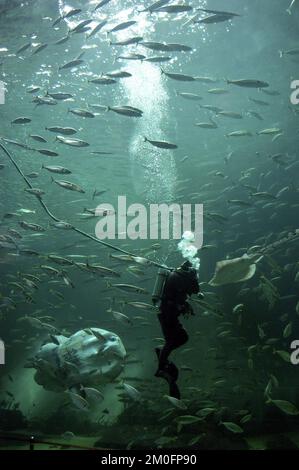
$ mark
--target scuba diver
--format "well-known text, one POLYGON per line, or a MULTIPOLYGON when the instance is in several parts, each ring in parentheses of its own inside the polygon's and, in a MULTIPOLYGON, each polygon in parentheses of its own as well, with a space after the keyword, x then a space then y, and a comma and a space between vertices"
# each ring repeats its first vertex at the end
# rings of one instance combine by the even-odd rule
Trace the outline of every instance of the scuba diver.
POLYGON ((157 371, 154 376, 163 378, 169 383, 169 395, 180 400, 180 392, 177 385, 178 375, 178 369, 173 362, 168 361, 168 357, 173 350, 185 344, 188 340, 188 335, 179 320, 179 315, 194 315, 192 307, 187 301, 188 297, 197 293, 199 297, 203 298, 203 294, 201 294, 196 271, 189 261, 185 261, 179 268, 169 271, 161 269, 159 270, 152 298, 153 304, 159 308, 158 318, 160 323, 165 341, 164 347, 155 349, 159 362, 157 371))

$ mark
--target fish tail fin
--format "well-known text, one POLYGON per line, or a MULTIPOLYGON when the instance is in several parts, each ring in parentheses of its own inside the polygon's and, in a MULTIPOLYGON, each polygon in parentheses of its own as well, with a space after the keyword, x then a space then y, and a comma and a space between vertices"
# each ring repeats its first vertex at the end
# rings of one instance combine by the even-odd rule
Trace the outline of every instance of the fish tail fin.
POLYGON ((147 137, 143 136, 144 142, 147 142, 148 141, 147 137))
POLYGON ((52 183, 56 181, 55 180, 51 174, 51 181, 52 183))
POLYGON ((164 70, 161 68, 160 67, 161 75, 165 74, 164 70))

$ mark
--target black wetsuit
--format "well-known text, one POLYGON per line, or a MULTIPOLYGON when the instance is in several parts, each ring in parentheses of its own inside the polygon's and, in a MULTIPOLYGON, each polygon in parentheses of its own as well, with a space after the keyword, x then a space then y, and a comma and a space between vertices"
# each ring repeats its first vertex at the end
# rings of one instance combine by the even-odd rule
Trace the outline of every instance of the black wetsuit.
POLYGON ((190 306, 187 301, 188 295, 196 294, 200 292, 200 288, 198 282, 195 270, 191 269, 187 270, 178 269, 170 273, 166 281, 159 313, 158 316, 165 340, 165 344, 159 355, 159 370, 164 370, 168 362, 168 357, 173 350, 185 344, 188 340, 188 335, 179 320, 179 316, 187 311, 192 311, 190 306))

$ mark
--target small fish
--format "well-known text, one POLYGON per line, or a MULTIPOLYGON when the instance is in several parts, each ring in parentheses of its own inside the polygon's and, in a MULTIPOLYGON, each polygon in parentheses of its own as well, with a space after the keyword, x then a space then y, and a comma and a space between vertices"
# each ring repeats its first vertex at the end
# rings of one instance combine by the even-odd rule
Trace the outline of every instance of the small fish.
POLYGON ((211 119, 210 118, 210 122, 203 122, 195 123, 195 126, 199 127, 203 129, 214 129, 218 128, 218 124, 211 119))
POLYGON ((51 97, 37 96, 36 95, 32 101, 34 104, 35 102, 37 106, 48 105, 57 105, 57 101, 55 100, 51 97))
POLYGON ((226 201, 231 204, 247 207, 253 206, 252 205, 252 203, 246 201, 235 199, 230 200, 226 201))
POLYGON ((19 224, 23 229, 27 230, 31 230, 37 232, 44 232, 45 230, 46 229, 39 225, 38 224, 28 223, 24 221, 20 221, 19 224))
POLYGON ((85 191, 79 186, 73 183, 67 181, 57 180, 55 180, 52 176, 52 182, 54 182, 65 189, 78 192, 81 193, 85 193, 85 191))
POLYGON ((250 116, 252 116, 259 120, 263 120, 263 117, 258 113, 254 111, 248 111, 246 114, 250 116))
POLYGON ((62 221, 57 221, 59 222, 50 223, 51 226, 56 228, 58 229, 69 230, 74 228, 72 224, 62 221))
POLYGON ((239 80, 227 80, 227 83, 242 87, 253 88, 264 88, 269 87, 269 83, 268 83, 264 81, 256 80, 252 80, 243 79, 239 80))
POLYGON ((161 63, 166 62, 172 60, 172 57, 168 56, 154 56, 152 57, 147 57, 143 59, 145 61, 143 62, 157 63, 161 63))
POLYGON ((83 392, 84 395, 86 400, 89 402, 90 401, 95 403, 99 403, 100 402, 104 399, 104 395, 98 390, 94 388, 88 387, 84 387, 83 392))
POLYGON ((94 197, 100 196, 106 193, 109 190, 97 190, 95 189, 93 193, 93 195, 92 199, 96 198, 94 197))
POLYGON ((67 432, 64 432, 61 436, 62 439, 66 440, 70 440, 75 438, 76 437, 74 433, 70 431, 65 431, 67 432))
POLYGON ((171 5, 163 6, 159 8, 156 8, 155 11, 157 13, 161 12, 162 13, 167 13, 172 14, 181 13, 189 11, 190 11, 194 8, 192 6, 184 4, 173 4, 171 5))
POLYGON ((224 111, 219 111, 221 112, 217 113, 217 116, 221 116, 230 118, 235 119, 241 119, 243 118, 242 114, 234 112, 224 111))
POLYGON ((201 419, 201 418, 197 416, 187 415, 182 415, 178 417, 175 420, 178 424, 183 425, 187 425, 197 423, 202 420, 201 419))
POLYGON ((222 22, 227 21, 232 19, 235 15, 232 15, 224 13, 216 13, 218 14, 213 14, 201 19, 196 19, 198 18, 198 14, 192 21, 193 23, 213 24, 222 22))
POLYGON ((113 316, 115 320, 119 321, 121 323, 132 325, 132 322, 130 318, 126 315, 120 312, 114 311, 111 309, 107 310, 107 312, 108 313, 109 313, 113 316))
POLYGON ((33 85, 29 87, 26 90, 26 92, 32 94, 37 92, 41 89, 40 88, 39 86, 35 86, 33 85))
POLYGON ((290 55, 292 56, 299 55, 299 49, 297 48, 293 48, 295 49, 285 50, 279 50, 279 55, 281 59, 284 55, 290 55))
POLYGON ((17 239, 21 239, 23 238, 21 234, 20 234, 14 229, 10 228, 8 231, 8 232, 13 238, 17 239))
POLYGON ((161 74, 166 76, 174 80, 181 81, 189 81, 187 82, 195 81, 195 78, 189 75, 179 73, 175 73, 165 72, 162 68, 161 70, 161 74))
POLYGON ((141 54, 133 53, 129 53, 131 54, 123 55, 116 57, 116 60, 120 60, 118 59, 125 60, 143 60, 147 57, 141 54))
POLYGON ((182 410, 186 410, 187 408, 186 404, 181 400, 173 397, 171 396, 165 395, 165 397, 174 407, 182 410))
POLYGON ((289 363, 290 363, 290 353, 286 351, 282 350, 275 350, 274 349, 273 354, 277 355, 286 362, 289 363))
POLYGON ((72 392, 67 392, 69 397, 74 405, 78 408, 82 410, 86 410, 89 408, 89 404, 88 403, 84 398, 77 394, 72 392))
POLYGON ((82 59, 77 59, 79 58, 75 59, 74 59, 60 66, 59 65, 58 71, 63 70, 78 67, 78 66, 83 64, 84 62, 84 60, 82 59))
POLYGON ((270 90, 261 88, 261 90, 260 91, 270 96, 279 96, 280 94, 281 93, 275 90, 270 90))
POLYGON ((257 135, 274 135, 280 133, 281 133, 281 129, 279 128, 267 128, 269 129, 264 129, 258 132, 257 131, 257 135))
POLYGON ((108 287, 111 287, 119 289, 130 293, 134 292, 136 293, 147 294, 147 293, 146 289, 136 286, 128 284, 112 284, 112 285, 108 283, 108 287))
POLYGON ((72 172, 66 168, 61 166, 45 166, 43 163, 42 168, 43 169, 45 169, 50 172, 60 174, 71 174, 72 172))
POLYGON ((69 93, 64 93, 60 92, 54 93, 55 92, 49 93, 51 92, 47 91, 46 96, 49 96, 55 100, 62 101, 69 99, 73 97, 73 95, 69 93))
POLYGON ((94 118, 95 116, 96 115, 88 110, 84 109, 77 108, 79 109, 69 109, 69 113, 70 112, 75 115, 86 118, 94 118))
POLYGON ((31 48, 31 42, 29 42, 27 43, 22 46, 16 51, 16 55, 21 54, 19 53, 25 52, 30 46, 31 48))
POLYGON ((38 196, 36 197, 40 197, 46 193, 42 190, 38 188, 26 188, 25 191, 29 193, 38 196))
POLYGON ((112 0, 101 0, 96 6, 94 10, 95 11, 96 11, 100 8, 109 3, 112 0))
POLYGON ((70 35, 68 34, 64 36, 54 43, 56 45, 64 44, 65 43, 70 39, 70 35))
POLYGON ((139 11, 142 12, 147 12, 152 13, 157 9, 161 7, 170 2, 170 0, 158 0, 143 10, 139 11))
POLYGON ((190 100, 197 101, 202 99, 203 98, 198 95, 193 93, 183 92, 177 92, 177 94, 185 99, 190 100))
POLYGON ((56 157, 60 155, 56 152, 46 149, 39 149, 36 151, 44 155, 54 157, 56 157))
POLYGON ((124 383, 123 382, 123 387, 127 395, 134 401, 140 401, 141 399, 141 393, 134 387, 128 384, 124 383))
POLYGON ((277 198, 276 196, 266 192, 258 192, 254 193, 250 193, 251 197, 255 197, 264 199, 268 199, 272 200, 277 198))
POLYGON ((137 23, 137 21, 132 20, 130 21, 123 22, 115 26, 111 29, 107 31, 108 34, 111 33, 123 30, 128 28, 133 25, 137 23))
POLYGON ((107 111, 112 111, 118 114, 131 117, 142 117, 143 111, 139 110, 141 109, 131 107, 129 106, 111 106, 113 107, 108 106, 107 109, 107 111))
POLYGON ((95 26, 87 36, 87 39, 91 37, 96 35, 107 23, 107 20, 103 20, 103 21, 97 24, 97 26, 95 26))
POLYGON ((39 44, 35 47, 37 48, 33 50, 32 55, 33 55, 37 54, 43 50, 47 47, 48 47, 48 44, 44 43, 45 44, 39 44))
POLYGON ((219 88, 212 88, 214 89, 209 89, 207 92, 211 94, 216 94, 218 95, 225 94, 229 93, 229 91, 225 89, 219 88))
POLYGON ((69 30, 70 33, 75 34, 81 33, 86 31, 90 29, 88 26, 93 20, 91 19, 87 20, 84 20, 80 22, 73 28, 69 30))
POLYGON ((232 422, 223 422, 220 424, 223 424, 227 430, 228 430, 233 433, 238 434, 240 434, 244 432, 244 430, 238 425, 232 422))
POLYGON ((85 141, 79 139, 71 138, 73 139, 62 137, 64 136, 56 136, 56 139, 54 140, 58 141, 63 144, 79 148, 88 147, 90 144, 85 141))
POLYGON ((24 208, 20 208, 22 209, 19 209, 16 211, 24 214, 34 214, 37 212, 34 210, 26 209, 24 208))
POLYGON ((252 137, 253 135, 250 131, 244 130, 238 130, 240 131, 235 131, 231 132, 228 134, 226 134, 226 137, 243 137, 247 136, 252 137))
POLYGON ((250 98, 248 99, 256 104, 263 106, 269 106, 269 103, 262 100, 257 99, 253 98, 250 98))
POLYGON ((245 424, 250 421, 251 421, 252 417, 252 415, 250 414, 246 414, 248 415, 243 416, 240 421, 240 424, 245 424))
POLYGON ((283 331, 283 338, 285 338, 285 339, 289 337, 292 333, 292 326, 293 326, 292 322, 291 322, 287 324, 283 331))
POLYGON ((128 38, 128 39, 116 42, 112 42, 112 41, 109 42, 110 46, 124 46, 129 45, 136 44, 140 43, 143 39, 143 37, 139 36, 135 36, 137 37, 128 38))
POLYGON ((284 400, 272 400, 270 397, 266 403, 269 404, 273 404, 286 414, 290 415, 295 416, 299 415, 299 411, 296 406, 292 403, 288 401, 284 400))
POLYGON ((116 83, 118 82, 114 79, 108 76, 101 75, 93 78, 87 81, 90 83, 103 85, 107 85, 116 83))
POLYGON ((128 78, 132 76, 132 74, 124 70, 118 70, 108 73, 106 73, 106 76, 113 78, 128 78))
POLYGON ((77 130, 73 128, 65 127, 53 126, 55 127, 46 127, 45 129, 51 132, 66 135, 72 135, 78 132, 77 131, 77 130))
POLYGON ((37 141, 40 142, 46 143, 47 141, 46 139, 41 136, 37 135, 30 135, 30 136, 32 139, 37 141))

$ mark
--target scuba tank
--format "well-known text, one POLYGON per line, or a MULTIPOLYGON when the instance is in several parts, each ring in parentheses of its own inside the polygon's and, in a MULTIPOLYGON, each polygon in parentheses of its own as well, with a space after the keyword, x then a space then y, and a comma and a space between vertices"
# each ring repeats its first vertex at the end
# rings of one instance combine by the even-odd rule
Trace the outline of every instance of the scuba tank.
POLYGON ((160 302, 161 302, 164 290, 164 287, 169 274, 169 270, 160 268, 158 272, 156 280, 152 294, 152 301, 154 305, 155 306, 159 307, 160 302))

